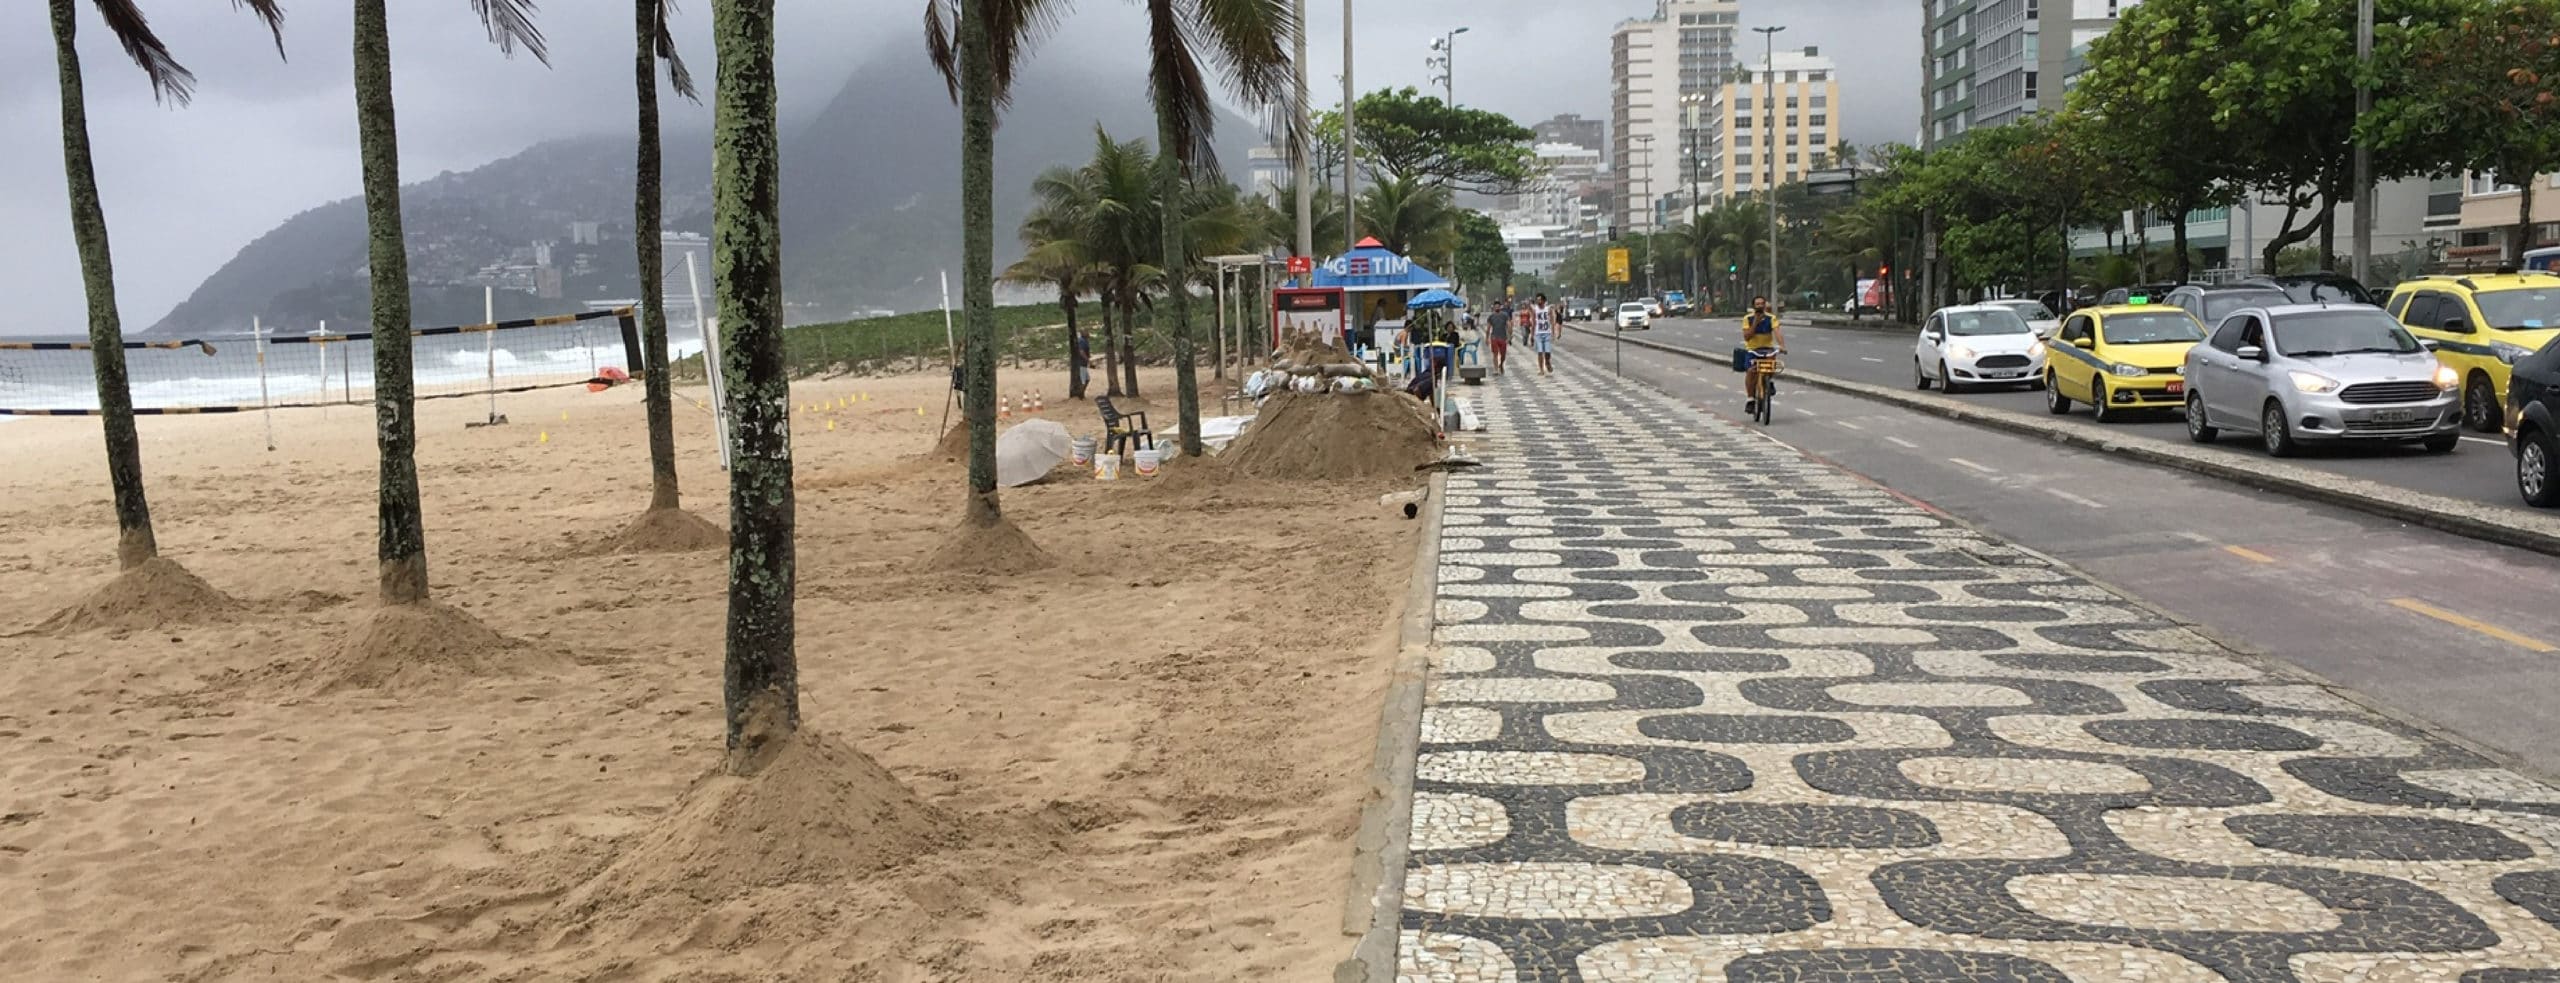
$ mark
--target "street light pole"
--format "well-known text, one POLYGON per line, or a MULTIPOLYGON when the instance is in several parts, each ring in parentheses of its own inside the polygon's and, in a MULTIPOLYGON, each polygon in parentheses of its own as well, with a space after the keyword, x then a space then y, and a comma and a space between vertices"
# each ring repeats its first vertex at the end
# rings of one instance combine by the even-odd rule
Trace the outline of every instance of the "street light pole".
POLYGON ((1441 71, 1438 81, 1443 82, 1445 102, 1453 108, 1457 105, 1454 94, 1454 57, 1456 36, 1467 32, 1471 29, 1467 27, 1460 27, 1446 33, 1443 38, 1435 41, 1433 48, 1440 53, 1437 63, 1441 71))
POLYGON ((1774 65, 1774 38, 1785 26, 1754 27, 1764 38, 1764 119, 1768 122, 1762 137, 1767 179, 1763 191, 1769 214, 1769 296, 1773 309, 1780 303, 1778 284, 1778 205, 1775 192, 1777 168, 1776 95, 1774 65))
POLYGON ((1689 280, 1690 302, 1697 305, 1701 300, 1694 295, 1699 293, 1703 262, 1700 234, 1701 212, 1699 197, 1698 163, 1700 152, 1698 136, 1700 108, 1706 100, 1702 93, 1692 93, 1682 97, 1686 135, 1685 141, 1688 173, 1688 194, 1691 207, 1689 280))
MULTIPOLYGON (((2375 193, 2369 142, 2359 138, 2354 149, 2354 175, 2356 199, 2354 203, 2351 274, 2358 283, 2366 283, 2369 279, 2375 193)), ((2359 70, 2356 107, 2358 120, 2372 112, 2372 93, 2368 77, 2371 70, 2374 23, 2374 0, 2358 0, 2357 51, 2359 70)))
POLYGON ((1353 0, 1343 0, 1344 50, 1342 119, 1343 123, 1344 177, 1345 253, 1356 247, 1358 241, 1356 184, 1359 167, 1356 160, 1355 117, 1356 90, 1353 73, 1354 52, 1353 39, 1353 0))
POLYGON ((1307 69, 1306 0, 1294 0, 1298 29, 1295 39, 1295 123, 1299 138, 1293 142, 1293 174, 1297 255, 1314 258, 1314 235, 1310 160, 1314 136, 1310 120, 1309 91, 1307 69))

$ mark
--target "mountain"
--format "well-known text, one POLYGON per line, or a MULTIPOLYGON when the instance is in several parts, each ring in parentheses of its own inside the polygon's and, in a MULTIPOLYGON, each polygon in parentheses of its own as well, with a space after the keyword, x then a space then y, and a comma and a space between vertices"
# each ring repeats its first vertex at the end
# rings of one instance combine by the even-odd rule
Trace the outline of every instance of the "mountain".
MULTIPOLYGON (((939 305, 939 272, 960 266, 958 118, 943 83, 918 56, 872 58, 849 78, 822 111, 783 134, 785 293, 797 320, 827 320, 871 308, 910 310, 939 305)), ((502 287, 496 292, 500 318, 577 311, 585 300, 632 297, 637 291, 631 242, 632 141, 620 135, 553 140, 471 171, 442 174, 402 189, 416 324, 478 322, 485 282, 539 283, 544 258, 559 280, 556 298, 502 287)), ((149 330, 185 336, 242 330, 254 314, 271 327, 298 332, 324 319, 342 329, 368 320, 363 202, 350 197, 305 211, 252 241, 149 330)), ((1030 183, 1041 171, 1090 159, 1097 124, 1118 139, 1153 138, 1142 65, 1135 57, 1120 63, 1034 58, 997 135, 995 212, 999 269, 1022 252, 1014 232, 1030 205, 1030 183)), ((711 224, 709 130, 669 130, 664 171, 669 231, 709 233, 711 224)), ((1221 115, 1220 162, 1239 165, 1260 136, 1246 120, 1221 115)))

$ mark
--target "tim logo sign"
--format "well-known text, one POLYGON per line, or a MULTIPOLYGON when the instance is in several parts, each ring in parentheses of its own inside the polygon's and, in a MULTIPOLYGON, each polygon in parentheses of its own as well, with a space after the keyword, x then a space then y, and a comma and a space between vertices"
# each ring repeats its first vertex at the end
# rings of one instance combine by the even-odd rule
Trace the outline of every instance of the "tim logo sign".
POLYGON ((1364 256, 1348 257, 1337 257, 1328 263, 1328 271, 1338 276, 1357 277, 1390 276, 1402 276, 1410 272, 1411 262, 1403 257, 1389 256, 1374 257, 1364 256))

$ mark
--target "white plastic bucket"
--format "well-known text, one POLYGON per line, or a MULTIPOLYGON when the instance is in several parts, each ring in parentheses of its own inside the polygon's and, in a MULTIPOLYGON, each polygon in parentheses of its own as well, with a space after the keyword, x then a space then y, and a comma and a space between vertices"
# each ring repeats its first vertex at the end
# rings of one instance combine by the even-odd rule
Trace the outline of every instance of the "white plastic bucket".
POLYGON ((1095 479, 1101 481, 1113 481, 1118 479, 1121 460, 1118 454, 1104 454, 1095 457, 1093 461, 1095 479))
POLYGON ((1136 473, 1142 477, 1154 477, 1159 471, 1161 454, 1158 450, 1141 449, 1134 452, 1136 473))
POLYGON ((1071 461, 1078 466, 1090 466, 1095 459, 1098 442, 1094 437, 1078 437, 1071 440, 1071 461))

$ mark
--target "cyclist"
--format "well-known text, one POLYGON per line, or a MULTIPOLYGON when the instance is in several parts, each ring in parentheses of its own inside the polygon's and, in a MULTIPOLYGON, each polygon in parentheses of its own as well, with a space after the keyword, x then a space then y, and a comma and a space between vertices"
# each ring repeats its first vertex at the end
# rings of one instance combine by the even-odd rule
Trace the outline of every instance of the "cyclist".
POLYGON ((1780 333, 1778 320, 1764 295, 1753 298, 1751 311, 1743 320, 1743 346, 1749 354, 1746 382, 1747 398, 1746 415, 1757 414, 1765 380, 1769 373, 1763 367, 1771 356, 1785 351, 1780 333))

